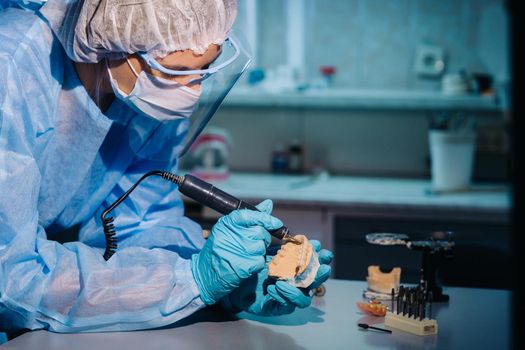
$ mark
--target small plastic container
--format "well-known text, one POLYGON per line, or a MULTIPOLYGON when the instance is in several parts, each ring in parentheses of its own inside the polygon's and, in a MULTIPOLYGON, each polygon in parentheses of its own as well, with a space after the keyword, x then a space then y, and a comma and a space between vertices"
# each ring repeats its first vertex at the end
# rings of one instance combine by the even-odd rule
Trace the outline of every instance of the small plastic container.
POLYGON ((272 172, 278 174, 282 174, 287 172, 288 171, 289 161, 288 153, 284 148, 282 145, 277 145, 279 146, 276 146, 272 153, 271 166, 272 172))
POLYGON ((293 139, 289 146, 288 153, 288 168, 289 172, 295 174, 299 174, 303 172, 304 168, 304 154, 302 145, 298 139, 293 139))
POLYGON ((332 87, 333 85, 333 77, 336 71, 336 68, 333 66, 321 66, 320 68, 320 72, 324 79, 327 88, 328 87, 332 87))

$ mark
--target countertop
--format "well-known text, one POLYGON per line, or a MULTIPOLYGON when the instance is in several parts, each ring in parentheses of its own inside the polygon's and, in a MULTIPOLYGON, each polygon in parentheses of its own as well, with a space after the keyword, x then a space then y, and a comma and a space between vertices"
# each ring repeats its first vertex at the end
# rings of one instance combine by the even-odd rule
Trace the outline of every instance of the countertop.
POLYGON ((135 349, 269 349, 414 349, 510 349, 511 292, 506 290, 445 287, 444 292, 450 295, 449 303, 433 303, 432 316, 437 319, 439 330, 438 335, 426 336, 417 336, 394 329, 392 334, 358 328, 356 324, 365 322, 382 328, 383 318, 367 316, 359 312, 355 303, 361 300, 366 282, 356 281, 330 280, 325 283, 327 291, 325 296, 314 298, 311 306, 288 315, 276 317, 257 317, 244 313, 229 315, 219 309, 207 308, 171 326, 156 330, 106 333, 60 334, 41 331, 27 333, 5 344, 1 349, 47 350, 76 349, 80 350, 135 349))
POLYGON ((475 184, 467 191, 437 194, 432 193, 430 181, 417 179, 381 178, 340 176, 279 175, 256 173, 234 173, 225 181, 211 181, 219 188, 239 198, 255 201, 270 198, 277 204, 290 204, 316 206, 341 207, 370 206, 393 207, 408 207, 431 210, 442 209, 454 211, 461 210, 505 216, 509 214, 511 206, 511 192, 509 186, 502 184, 475 184))

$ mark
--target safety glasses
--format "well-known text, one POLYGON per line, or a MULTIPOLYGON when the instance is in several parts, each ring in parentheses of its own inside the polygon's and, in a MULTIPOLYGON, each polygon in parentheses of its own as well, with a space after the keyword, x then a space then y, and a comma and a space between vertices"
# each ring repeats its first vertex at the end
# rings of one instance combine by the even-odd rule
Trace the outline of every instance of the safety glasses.
POLYGON ((225 54, 228 50, 224 50, 224 46, 233 48, 233 55, 225 60, 223 60, 217 65, 212 64, 211 68, 196 70, 175 70, 169 69, 163 66, 155 59, 150 56, 145 52, 138 52, 138 55, 152 68, 168 75, 174 76, 178 76, 199 75, 199 78, 190 80, 187 84, 189 85, 201 82, 214 74, 227 67, 237 60, 241 54, 241 50, 234 36, 230 35, 225 41, 219 58, 225 54))

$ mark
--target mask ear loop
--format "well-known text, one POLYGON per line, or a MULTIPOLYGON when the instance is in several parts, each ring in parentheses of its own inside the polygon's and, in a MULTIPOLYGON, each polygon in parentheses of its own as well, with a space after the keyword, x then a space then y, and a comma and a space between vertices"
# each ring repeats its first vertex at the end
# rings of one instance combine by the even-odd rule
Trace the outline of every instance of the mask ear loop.
POLYGON ((127 56, 126 58, 126 61, 128 65, 132 71, 134 75, 138 78, 139 76, 139 74, 138 74, 133 66, 129 60, 127 56))
POLYGON ((113 88, 118 90, 118 94, 119 94, 125 97, 129 96, 129 94, 124 93, 120 88, 116 79, 113 77, 110 66, 109 65, 109 61, 106 57, 105 61, 106 65, 106 70, 109 76, 110 81, 113 88))

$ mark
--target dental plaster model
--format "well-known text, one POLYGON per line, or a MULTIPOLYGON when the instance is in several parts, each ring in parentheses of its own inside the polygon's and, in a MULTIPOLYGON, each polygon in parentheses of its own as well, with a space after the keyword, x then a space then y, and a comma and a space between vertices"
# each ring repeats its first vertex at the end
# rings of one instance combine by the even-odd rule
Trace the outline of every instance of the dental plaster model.
POLYGON ((368 266, 368 275, 367 279, 368 285, 368 289, 372 291, 381 293, 390 294, 393 287, 397 293, 400 284, 400 280, 401 268, 397 267, 393 268, 391 272, 385 273, 381 271, 379 266, 375 265, 368 266))
POLYGON ((302 244, 297 244, 290 242, 284 244, 268 265, 268 272, 269 276, 276 278, 280 280, 285 280, 292 285, 298 287, 308 287, 313 281, 320 265, 318 259, 317 255, 308 239, 303 235, 297 235, 293 237, 302 244))

